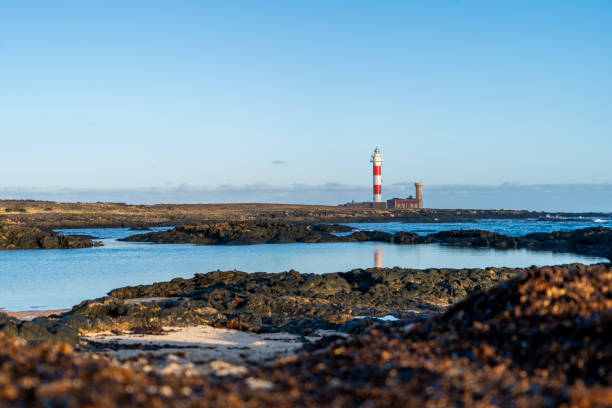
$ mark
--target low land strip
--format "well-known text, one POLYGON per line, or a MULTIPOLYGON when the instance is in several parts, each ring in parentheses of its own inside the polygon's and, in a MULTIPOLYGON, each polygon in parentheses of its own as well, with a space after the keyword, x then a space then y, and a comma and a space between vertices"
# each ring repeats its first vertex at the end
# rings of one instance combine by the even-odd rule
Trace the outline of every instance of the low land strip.
POLYGON ((291 222, 324 223, 373 222, 399 221, 404 222, 467 222, 483 219, 542 219, 550 221, 572 218, 583 221, 587 218, 607 218, 610 214, 594 213, 553 213, 512 210, 428 209, 378 209, 355 207, 314 205, 270 204, 255 203, 249 204, 181 204, 129 205, 121 203, 61 203, 46 201, 22 200, 0 200, 0 224, 12 224, 36 226, 55 229, 64 228, 142 227, 169 226, 226 221, 248 221, 261 220, 291 222))

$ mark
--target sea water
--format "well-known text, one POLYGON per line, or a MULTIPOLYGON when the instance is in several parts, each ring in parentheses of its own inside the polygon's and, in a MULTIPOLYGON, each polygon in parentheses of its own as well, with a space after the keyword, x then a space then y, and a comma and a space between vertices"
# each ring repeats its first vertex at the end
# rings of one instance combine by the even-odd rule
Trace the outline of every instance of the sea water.
MULTIPOLYGON (((588 264, 608 261, 604 258, 521 249, 504 250, 471 248, 459 248, 436 244, 424 245, 399 245, 369 242, 350 243, 284 244, 237 246, 201 246, 186 244, 158 244, 123 242, 116 240, 140 232, 109 228, 100 229, 58 230, 66 234, 84 234, 96 236, 105 246, 84 249, 40 250, 20 250, 0 251, 0 307, 10 311, 41 309, 58 309, 70 307, 84 300, 103 296, 112 289, 128 285, 148 284, 177 277, 190 278, 196 273, 204 273, 214 270, 239 270, 247 272, 279 272, 294 269, 303 273, 322 273, 347 271, 355 268, 382 267, 428 268, 523 267, 534 265, 552 265, 579 262, 588 264)), ((523 231, 543 231, 572 228, 561 223, 537 223, 536 227, 523 221, 488 221, 484 223, 439 224, 408 224, 396 223, 374 224, 349 224, 359 228, 381 230, 389 232, 412 231, 425 234, 446 229, 486 229, 513 235, 522 235, 523 231)), ((590 226, 576 222, 573 229, 590 226)))
POLYGON ((594 227, 603 227, 612 228, 612 217, 608 218, 595 218, 580 220, 564 220, 560 218, 548 221, 532 220, 481 220, 474 222, 450 223, 405 223, 399 222, 377 223, 352 223, 344 224, 363 230, 374 230, 392 233, 403 231, 411 232, 423 235, 427 235, 442 231, 455 230, 470 230, 477 229, 489 231, 512 236, 521 236, 537 232, 569 231, 579 229, 594 227))

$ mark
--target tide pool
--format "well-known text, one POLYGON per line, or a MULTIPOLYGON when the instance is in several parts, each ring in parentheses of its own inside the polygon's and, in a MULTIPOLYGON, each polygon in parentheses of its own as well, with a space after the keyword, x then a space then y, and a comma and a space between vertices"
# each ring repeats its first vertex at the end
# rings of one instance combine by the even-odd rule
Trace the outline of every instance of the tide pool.
POLYGON ((376 266, 414 268, 430 268, 519 267, 562 264, 578 262, 589 264, 608 261, 603 258, 527 250, 504 250, 469 248, 458 248, 440 245, 398 245, 369 242, 354 243, 286 244, 240 246, 198 246, 185 244, 171 245, 120 242, 115 239, 138 233, 124 229, 88 229, 84 230, 64 230, 59 232, 88 234, 100 237, 104 247, 68 250, 22 250, 0 251, 0 307, 10 311, 40 309, 58 309, 70 307, 84 300, 103 296, 112 289, 128 285, 148 284, 158 281, 166 281, 176 277, 190 278, 196 273, 204 273, 214 270, 239 270, 247 272, 278 272, 294 269, 303 273, 318 273, 339 272, 376 266))

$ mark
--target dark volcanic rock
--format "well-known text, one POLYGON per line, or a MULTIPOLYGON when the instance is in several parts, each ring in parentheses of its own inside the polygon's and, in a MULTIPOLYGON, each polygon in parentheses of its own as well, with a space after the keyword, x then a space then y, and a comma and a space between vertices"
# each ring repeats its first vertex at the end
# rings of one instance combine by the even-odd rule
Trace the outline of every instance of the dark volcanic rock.
POLYGON ((403 244, 430 243, 434 241, 430 238, 407 232, 400 232, 393 234, 376 231, 358 231, 346 236, 340 236, 332 235, 331 232, 347 232, 354 231, 354 228, 340 225, 326 225, 320 224, 314 225, 299 223, 294 224, 290 223, 259 221, 247 221, 243 222, 226 222, 210 224, 199 224, 176 227, 172 230, 133 235, 123 239, 125 241, 160 243, 187 243, 205 245, 238 245, 287 243, 304 242, 308 243, 327 242, 361 242, 366 241, 387 242, 403 244))
POLYGON ((53 231, 33 227, 29 227, 14 225, 0 225, 0 250, 5 249, 56 249, 79 248, 87 248, 101 244, 93 243, 90 236, 66 235, 60 234, 53 231))
POLYGON ((455 246, 466 246, 503 249, 512 248, 527 248, 537 250, 548 250, 558 252, 569 252, 604 257, 612 260, 612 229, 601 227, 588 228, 569 231, 558 231, 550 233, 534 233, 519 237, 514 237, 487 231, 478 230, 452 231, 444 231, 429 235, 434 241, 455 246))
POLYGON ((151 231, 151 228, 144 226, 142 227, 133 227, 129 228, 129 231, 151 231))
POLYGON ((283 331, 307 335, 317 329, 338 329, 357 316, 382 316, 390 314, 404 318, 413 318, 415 314, 436 312, 470 294, 490 287, 519 273, 522 269, 497 268, 481 269, 430 269, 426 270, 371 268, 331 274, 303 274, 293 271, 276 274, 215 271, 205 274, 197 274, 191 279, 178 278, 167 282, 116 289, 110 292, 108 297, 82 302, 64 315, 49 318, 44 321, 50 327, 89 332, 130 330, 136 327, 159 326, 184 326, 208 324, 258 332, 270 332, 283 331))
POLYGON ((339 233, 350 232, 355 230, 355 228, 349 226, 338 224, 316 224, 312 226, 312 230, 315 231, 330 233, 339 233))
POLYGON ((449 231, 442 231, 428 236, 435 240, 435 241, 455 246, 468 247, 495 248, 503 249, 508 248, 534 247, 536 242, 531 242, 519 237, 514 237, 489 231, 479 230, 451 230, 449 231))
POLYGON ((604 257, 612 260, 612 229, 601 227, 589 228, 571 231, 547 233, 535 233, 520 237, 515 237, 482 230, 458 230, 444 231, 425 236, 407 232, 398 232, 394 234, 377 231, 357 231, 347 236, 334 236, 328 231, 338 231, 340 226, 333 225, 329 226, 260 221, 262 222, 248 221, 210 224, 200 224, 177 227, 172 230, 133 235, 123 240, 128 241, 162 243, 187 243, 209 245, 246 245, 253 244, 306 242, 310 243, 325 242, 361 242, 370 241, 400 244, 419 244, 438 243, 464 247, 476 247, 501 249, 526 248, 537 250, 549 250, 559 252, 569 252, 604 257))
POLYGON ((611 265, 573 266, 532 268, 516 277, 485 292, 478 293, 455 305, 443 314, 418 323, 378 326, 348 340, 322 341, 318 346, 311 346, 296 359, 280 363, 272 370, 260 370, 259 376, 271 379, 277 386, 274 390, 276 395, 284 393, 298 396, 290 402, 295 405, 318 406, 561 406, 607 407, 612 404, 612 277, 611 265))
POLYGON ((205 377, 165 374, 155 370, 136 370, 111 361, 104 356, 75 352, 68 345, 31 346, 0 336, 0 406, 23 407, 48 407, 52 406, 106 408, 131 406, 170 407, 220 406, 227 407, 490 407, 610 407, 612 402, 612 290, 612 269, 608 265, 532 268, 513 279, 487 291, 477 293, 442 314, 424 321, 370 326, 349 339, 327 338, 304 349, 295 357, 278 360, 274 365, 252 369, 243 377, 205 377))
POLYGON ((326 232, 313 230, 309 224, 293 224, 263 221, 259 222, 252 222, 226 222, 211 224, 199 224, 176 227, 172 230, 132 235, 122 240, 127 241, 162 243, 186 243, 208 245, 244 245, 270 243, 317 242, 330 242, 339 241, 337 237, 326 232))
POLYGON ((588 383, 605 381, 606 385, 612 386, 612 298, 612 269, 609 264, 587 266, 577 264, 568 266, 532 268, 515 278, 494 287, 484 293, 477 294, 452 306, 446 313, 413 330, 411 338, 422 341, 435 340, 439 348, 436 352, 480 359, 491 365, 506 364, 534 375, 545 366, 548 375, 573 382, 579 379, 588 383))
POLYGON ((9 316, 5 313, 0 312, 0 332, 11 337, 18 337, 34 343, 53 342, 75 343, 79 341, 78 330, 67 327, 58 328, 44 319, 36 319, 33 321, 22 321, 9 316))
POLYGON ((562 251, 573 252, 603 256, 612 260, 612 228, 596 227, 569 231, 558 231, 550 233, 534 233, 526 235, 524 239, 538 241, 538 249, 547 249, 557 251, 562 251))

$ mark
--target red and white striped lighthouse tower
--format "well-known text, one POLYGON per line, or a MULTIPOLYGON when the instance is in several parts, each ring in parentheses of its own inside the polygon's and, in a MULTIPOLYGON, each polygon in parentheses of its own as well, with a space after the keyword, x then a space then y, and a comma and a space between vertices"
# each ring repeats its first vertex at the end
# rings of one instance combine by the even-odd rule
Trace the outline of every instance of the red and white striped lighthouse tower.
POLYGON ((382 156, 378 147, 377 146, 370 160, 373 164, 373 202, 377 203, 382 201, 382 156))

